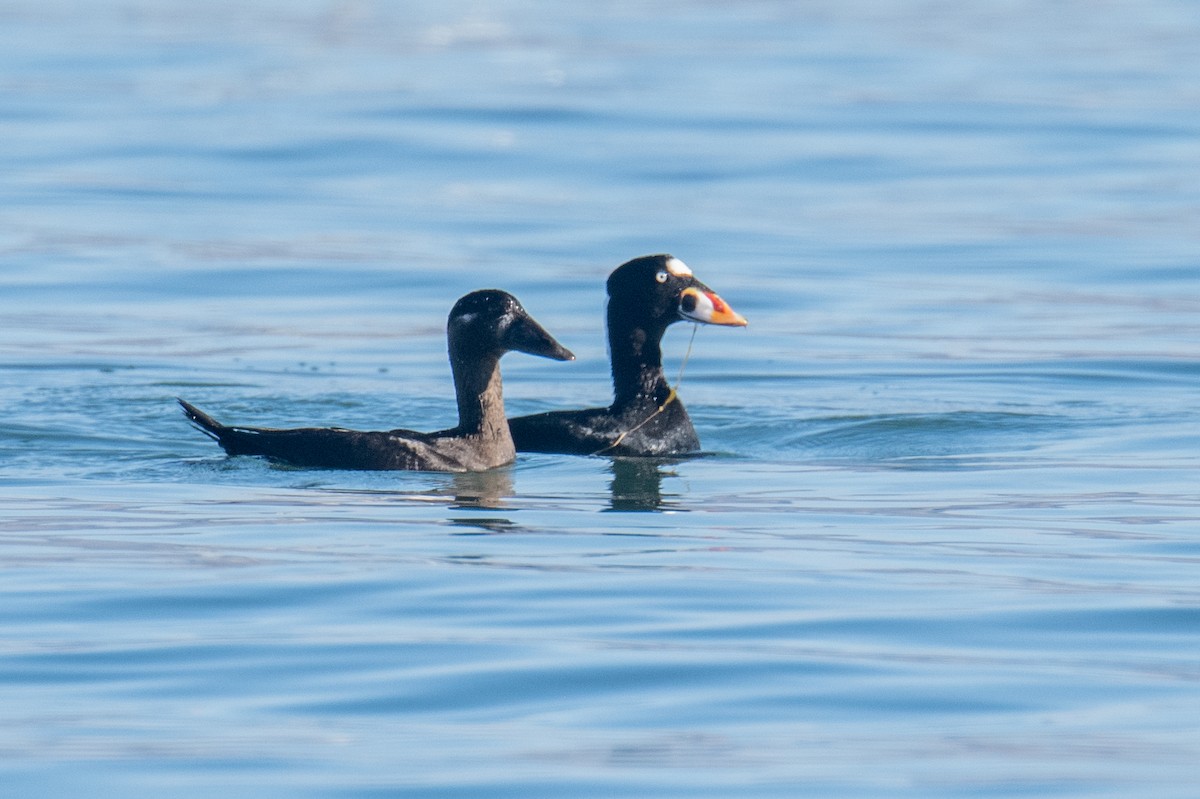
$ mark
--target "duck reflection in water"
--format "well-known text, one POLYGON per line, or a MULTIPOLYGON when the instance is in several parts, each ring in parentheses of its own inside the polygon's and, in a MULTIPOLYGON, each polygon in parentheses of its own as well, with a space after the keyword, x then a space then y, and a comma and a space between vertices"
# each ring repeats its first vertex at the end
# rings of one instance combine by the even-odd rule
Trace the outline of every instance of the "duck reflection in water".
POLYGON ((676 503, 670 498, 664 499, 662 491, 662 479, 667 476, 676 477, 676 473, 668 468, 679 462, 679 459, 658 459, 638 457, 617 457, 610 460, 611 477, 610 488, 611 497, 609 511, 635 511, 650 512, 668 509, 676 503))
MULTIPOLYGON (((671 509, 675 502, 674 495, 669 494, 664 498, 662 484, 663 478, 678 476, 670 468, 681 459, 657 459, 616 457, 608 461, 612 478, 609 483, 610 503, 606 511, 651 512, 671 509)), ((484 472, 454 474, 446 486, 437 490, 438 494, 454 497, 450 509, 461 510, 493 510, 506 508, 506 500, 515 495, 511 469, 497 469, 484 472)), ((495 516, 458 516, 450 520, 454 525, 473 528, 485 533, 504 533, 518 530, 518 525, 509 519, 495 516)))
MULTIPOLYGON (((608 466, 612 477, 609 483, 610 503, 606 511, 651 512, 671 509, 677 502, 674 494, 663 495, 662 484, 664 478, 678 476, 671 468, 682 459, 661 459, 616 457, 610 460, 608 466)), ((445 486, 437 490, 437 494, 453 498, 450 508, 456 510, 497 510, 507 507, 507 500, 515 495, 512 469, 503 468, 480 472, 454 474, 445 486)), ((463 516, 450 519, 457 526, 472 527, 488 533, 506 533, 518 529, 518 525, 509 519, 495 516, 463 516)))
POLYGON ((504 507, 506 499, 514 495, 514 486, 511 468, 500 468, 479 472, 454 473, 450 482, 441 492, 448 496, 453 496, 454 500, 450 507, 458 509, 494 509, 504 507))
MULTIPOLYGON (((480 472, 454 473, 446 486, 438 490, 439 494, 453 498, 448 509, 473 511, 502 509, 506 507, 506 500, 514 495, 513 475, 511 468, 501 468, 480 472)), ((457 531, 453 535, 491 535, 515 532, 521 528, 513 521, 505 516, 472 514, 463 516, 451 516, 447 520, 452 526, 465 529, 457 531)))

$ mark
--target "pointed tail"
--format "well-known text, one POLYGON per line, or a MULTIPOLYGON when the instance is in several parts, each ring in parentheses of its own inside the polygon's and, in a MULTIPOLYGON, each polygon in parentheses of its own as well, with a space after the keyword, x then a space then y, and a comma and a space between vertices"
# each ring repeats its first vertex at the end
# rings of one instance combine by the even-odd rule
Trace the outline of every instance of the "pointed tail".
POLYGON ((182 399, 176 398, 182 408, 185 415, 197 428, 220 443, 222 434, 227 428, 205 413, 182 399))

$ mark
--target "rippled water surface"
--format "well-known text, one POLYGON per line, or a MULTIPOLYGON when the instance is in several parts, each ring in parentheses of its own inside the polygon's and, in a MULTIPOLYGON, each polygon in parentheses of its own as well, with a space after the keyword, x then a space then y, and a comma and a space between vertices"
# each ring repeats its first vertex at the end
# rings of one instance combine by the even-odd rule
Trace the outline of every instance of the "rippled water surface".
POLYGON ((500 797, 1194 797, 1200 770, 1200 226, 1200 10, 1191 2, 787 2, 564 5, 518 2, 0 3, 0 758, 6 796, 500 797), (609 394, 603 326, 604 276, 628 257, 672 251, 750 320, 747 330, 674 328, 664 346, 709 457, 670 462, 529 455, 496 472, 468 476, 291 470, 224 455, 177 413, 178 395, 233 423, 435 429, 455 420, 443 325, 453 299, 476 287, 504 286, 579 357, 567 365, 512 354, 504 362, 510 413, 600 404, 609 394))

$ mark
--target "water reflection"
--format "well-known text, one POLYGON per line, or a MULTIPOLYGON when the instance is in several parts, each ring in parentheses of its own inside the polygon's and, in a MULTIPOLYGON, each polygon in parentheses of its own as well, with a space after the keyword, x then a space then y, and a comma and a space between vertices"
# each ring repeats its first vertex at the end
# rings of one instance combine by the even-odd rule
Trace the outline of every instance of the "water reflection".
POLYGON ((676 476, 675 472, 664 468, 678 461, 643 458, 613 458, 610 467, 613 476, 610 485, 610 511, 657 511, 674 503, 669 499, 664 500, 662 492, 662 481, 665 476, 676 476))
POLYGON ((445 492, 454 496, 453 508, 480 508, 491 509, 503 507, 505 498, 513 496, 514 490, 511 468, 501 468, 480 472, 456 473, 452 475, 452 482, 445 492))
POLYGON ((452 517, 448 520, 451 526, 469 528, 468 531, 455 533, 455 535, 473 535, 498 534, 514 532, 520 529, 512 520, 502 517, 480 517, 452 517))
MULTIPOLYGON (((457 473, 452 475, 451 484, 444 489, 444 493, 453 495, 452 509, 496 509, 504 507, 505 499, 513 495, 514 489, 511 469, 503 468, 482 472, 457 473)), ((494 534, 511 532, 518 526, 510 519, 498 516, 466 516, 449 518, 449 522, 454 526, 470 528, 472 532, 465 532, 459 534, 494 534)))

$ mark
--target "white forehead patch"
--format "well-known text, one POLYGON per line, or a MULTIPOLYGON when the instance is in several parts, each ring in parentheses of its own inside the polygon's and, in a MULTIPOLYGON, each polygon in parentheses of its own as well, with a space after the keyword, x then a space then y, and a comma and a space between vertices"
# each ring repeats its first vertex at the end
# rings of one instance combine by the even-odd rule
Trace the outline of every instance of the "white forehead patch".
POLYGON ((677 277, 690 277, 693 275, 692 271, 684 262, 677 258, 671 257, 666 262, 665 266, 668 272, 677 277))

